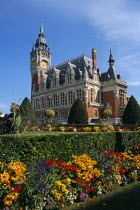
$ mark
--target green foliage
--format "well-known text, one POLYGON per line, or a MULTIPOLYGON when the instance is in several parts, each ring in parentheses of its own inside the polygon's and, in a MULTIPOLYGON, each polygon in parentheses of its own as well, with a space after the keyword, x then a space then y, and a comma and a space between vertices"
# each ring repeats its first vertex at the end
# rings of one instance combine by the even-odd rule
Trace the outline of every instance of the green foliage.
POLYGON ((20 106, 20 115, 22 119, 22 125, 27 125, 34 124, 36 118, 34 109, 33 109, 31 104, 28 98, 26 97, 25 97, 20 106))
POLYGON ((127 104, 122 117, 122 123, 125 124, 130 124, 128 125, 139 123, 140 121, 140 107, 136 100, 133 96, 131 96, 128 102, 128 104, 127 104))
POLYGON ((20 133, 21 121, 21 117, 19 116, 15 118, 12 125, 13 130, 13 134, 19 134, 20 133))
POLYGON ((124 104, 120 104, 119 107, 119 117, 122 118, 125 108, 125 105, 124 104))
POLYGON ((86 108, 84 104, 81 100, 80 98, 77 98, 71 108, 69 114, 68 120, 68 124, 88 124, 88 116, 86 108))
MULTIPOLYGON (((75 207, 75 205, 69 207, 69 210, 84 210, 82 209, 91 210, 119 210, 138 210, 139 208, 139 198, 140 186, 140 182, 135 182, 131 184, 130 184, 115 191, 107 194, 108 195, 103 195, 96 197, 95 196, 92 200, 84 202, 80 207, 75 207)), ((68 209, 66 208, 64 208, 64 210, 68 209)))
POLYGON ((99 133, 101 132, 87 133, 50 133, 52 132, 43 135, 35 134, 25 135, 19 134, 21 135, 0 135, 0 155, 1 153, 0 162, 3 158, 10 160, 20 160, 26 163, 33 154, 38 160, 46 158, 52 158, 63 159, 64 161, 68 161, 72 155, 80 155, 85 153, 92 157, 92 156, 98 158, 98 154, 100 150, 105 150, 110 151, 108 150, 114 149, 118 152, 131 149, 135 144, 139 144, 140 140, 140 132, 125 131, 123 132, 107 132, 99 133))

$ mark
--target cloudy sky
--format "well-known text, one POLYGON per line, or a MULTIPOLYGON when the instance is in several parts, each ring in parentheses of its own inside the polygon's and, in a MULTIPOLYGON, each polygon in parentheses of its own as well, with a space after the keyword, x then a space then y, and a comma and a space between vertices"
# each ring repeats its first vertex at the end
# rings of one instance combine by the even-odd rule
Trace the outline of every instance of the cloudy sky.
POLYGON ((26 95, 30 99, 31 76, 30 75, 30 52, 32 48, 32 45, 36 40, 41 22, 43 21, 45 36, 52 53, 52 66, 63 62, 69 59, 85 54, 91 57, 91 49, 94 48, 97 50, 97 62, 101 72, 107 71, 108 67, 109 50, 112 48, 112 52, 115 60, 115 66, 117 73, 121 75, 122 80, 126 81, 128 85, 128 95, 133 95, 140 104, 140 101, 140 46, 140 1, 136 0, 26 0, 6 0, 1 2, 0 23, 0 48, 0 59, 1 63, 0 70, 1 75, 0 86, 0 110, 2 110, 4 114, 9 113, 9 109, 12 102, 20 104, 26 95))

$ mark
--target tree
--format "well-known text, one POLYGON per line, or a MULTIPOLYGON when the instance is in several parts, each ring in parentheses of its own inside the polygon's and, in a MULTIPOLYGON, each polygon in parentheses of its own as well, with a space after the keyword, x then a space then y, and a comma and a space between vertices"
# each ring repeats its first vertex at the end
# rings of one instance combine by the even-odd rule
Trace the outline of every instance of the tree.
POLYGON ((45 115, 46 113, 46 122, 48 123, 52 123, 52 119, 55 115, 55 112, 53 110, 49 109, 47 109, 45 115))
POLYGON ((73 104, 70 110, 68 120, 68 124, 88 124, 88 116, 86 108, 84 104, 81 100, 80 98, 77 98, 73 104))
POLYGON ((112 110, 110 109, 105 109, 103 113, 105 114, 103 115, 107 115, 108 121, 109 124, 109 116, 112 115, 112 110))
POLYGON ((123 124, 127 124, 131 125, 133 124, 140 123, 140 107, 138 103, 134 97, 135 96, 131 96, 125 108, 122 118, 122 122, 123 124))
POLYGON ((20 112, 19 112, 22 119, 22 125, 34 124, 36 117, 34 109, 32 107, 31 103, 27 97, 25 97, 20 106, 20 112))

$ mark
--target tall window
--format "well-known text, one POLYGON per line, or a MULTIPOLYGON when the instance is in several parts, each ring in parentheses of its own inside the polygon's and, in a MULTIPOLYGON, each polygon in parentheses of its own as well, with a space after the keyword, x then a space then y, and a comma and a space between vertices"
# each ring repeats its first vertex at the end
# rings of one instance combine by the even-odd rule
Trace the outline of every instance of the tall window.
POLYGON ((97 96, 97 101, 96 99, 97 103, 100 103, 100 91, 98 89, 97 96))
POLYGON ((36 99, 36 109, 40 109, 40 99, 36 99))
POLYGON ((74 92, 70 91, 68 93, 68 102, 69 104, 73 104, 73 93, 74 92))
POLYGON ((57 95, 53 95, 53 98, 54 106, 58 106, 58 96, 57 95))
POLYGON ((95 101, 93 99, 94 95, 93 88, 92 90, 91 88, 90 95, 90 101, 93 102, 95 101))
POLYGON ((67 77, 67 81, 69 85, 70 84, 72 79, 71 73, 68 73, 67 77))
POLYGON ((120 98, 120 105, 124 105, 124 90, 120 90, 119 92, 120 98))
POLYGON ((63 105, 65 104, 65 95, 66 94, 62 93, 60 95, 60 104, 63 105))
POLYGON ((60 116, 61 119, 65 119, 65 112, 63 111, 61 111, 60 116))
POLYGON ((51 99, 48 95, 47 98, 47 106, 48 108, 52 106, 52 97, 51 99))
POLYGON ((45 98, 42 97, 41 100, 41 108, 45 108, 46 104, 46 102, 45 98))
POLYGON ((77 92, 77 98, 83 99, 82 98, 82 93, 81 89, 78 89, 77 92))

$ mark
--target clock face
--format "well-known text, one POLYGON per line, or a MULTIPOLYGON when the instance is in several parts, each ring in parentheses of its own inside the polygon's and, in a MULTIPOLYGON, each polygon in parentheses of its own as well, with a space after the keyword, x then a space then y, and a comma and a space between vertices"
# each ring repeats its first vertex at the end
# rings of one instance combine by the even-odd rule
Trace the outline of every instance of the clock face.
POLYGON ((47 63, 43 61, 41 63, 41 67, 44 68, 48 67, 47 66, 47 63))

